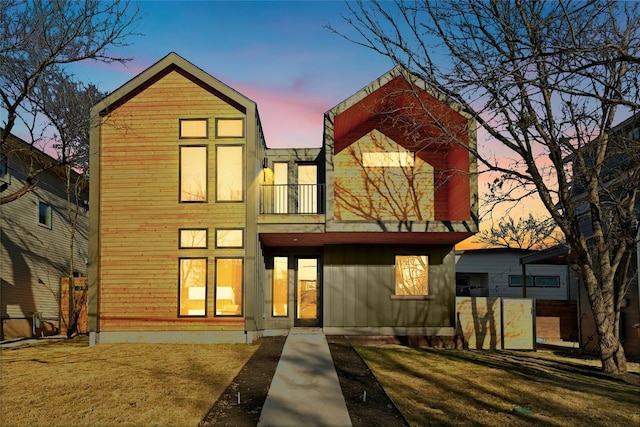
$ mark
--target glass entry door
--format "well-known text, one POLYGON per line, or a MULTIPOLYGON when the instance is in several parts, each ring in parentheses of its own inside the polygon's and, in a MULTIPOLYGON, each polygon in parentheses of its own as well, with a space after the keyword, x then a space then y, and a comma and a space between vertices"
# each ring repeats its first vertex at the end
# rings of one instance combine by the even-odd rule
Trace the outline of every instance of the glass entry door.
POLYGON ((319 272, 319 260, 316 256, 309 258, 297 258, 296 263, 295 316, 294 326, 299 326, 312 327, 321 326, 321 308, 320 304, 321 288, 321 284, 319 272))

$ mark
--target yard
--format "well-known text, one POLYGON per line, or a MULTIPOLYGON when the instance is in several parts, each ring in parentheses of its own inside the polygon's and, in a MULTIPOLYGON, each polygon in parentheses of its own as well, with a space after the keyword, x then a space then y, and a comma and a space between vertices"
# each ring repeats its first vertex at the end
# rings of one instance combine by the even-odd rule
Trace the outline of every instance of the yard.
MULTIPOLYGON (((196 426, 246 362, 257 349, 257 345, 104 344, 89 348, 86 337, 22 348, 5 348, 0 351, 1 404, 0 425, 4 426, 196 426)), ((638 364, 630 364, 631 373, 625 381, 604 376, 599 372, 597 360, 557 355, 550 352, 507 352, 417 349, 395 346, 358 346, 357 350, 370 366, 385 389, 412 425, 585 426, 640 425, 640 368, 638 364)))
POLYGON ((253 345, 121 344, 105 344, 89 347, 87 338, 77 338, 72 340, 15 349, 2 349, 0 353, 1 403, 0 425, 4 427, 23 426, 196 426, 257 348, 253 345))
POLYGON ((359 346, 358 350, 392 399, 412 426, 447 426, 451 425, 502 426, 621 426, 640 425, 640 369, 638 363, 631 363, 626 381, 610 378, 600 373, 598 360, 558 355, 551 352, 470 351, 433 349, 412 349, 398 346, 372 347, 359 346))

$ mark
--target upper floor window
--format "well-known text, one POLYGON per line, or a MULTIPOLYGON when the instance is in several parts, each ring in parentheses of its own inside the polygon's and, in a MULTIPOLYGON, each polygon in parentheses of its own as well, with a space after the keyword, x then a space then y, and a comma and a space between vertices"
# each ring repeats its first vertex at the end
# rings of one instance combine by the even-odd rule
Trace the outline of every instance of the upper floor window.
POLYGON ((244 133, 244 118, 216 118, 216 138, 243 138, 245 134, 244 133))
POLYGON ((180 138, 208 138, 208 119, 180 119, 180 138))
POLYGON ((395 260, 395 295, 420 296, 428 295, 428 275, 429 263, 428 256, 424 255, 396 255, 395 260))
POLYGON ((39 200, 38 209, 38 221, 39 225, 49 228, 53 227, 52 226, 52 212, 50 204, 39 200))
POLYGON ((217 148, 217 169, 216 183, 217 187, 216 196, 216 201, 231 201, 229 202, 243 201, 243 146, 225 146, 219 145, 217 148))
POLYGON ((394 152, 362 152, 362 162, 364 167, 413 167, 415 157, 413 152, 407 151, 398 151, 394 152))
POLYGON ((207 156, 208 150, 206 146, 180 146, 180 202, 207 202, 207 156))

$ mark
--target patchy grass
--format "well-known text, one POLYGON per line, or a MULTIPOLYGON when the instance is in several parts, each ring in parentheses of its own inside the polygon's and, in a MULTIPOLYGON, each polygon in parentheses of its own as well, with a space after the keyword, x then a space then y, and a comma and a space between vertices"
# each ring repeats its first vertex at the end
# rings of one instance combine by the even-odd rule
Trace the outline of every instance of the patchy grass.
POLYGON ((3 427, 18 426, 196 426, 246 362, 257 349, 257 345, 236 344, 232 345, 217 344, 205 345, 171 344, 105 344, 89 347, 87 338, 76 339, 26 347, 2 349, 0 353, 0 400, 1 406, 0 423, 3 427))
POLYGON ((395 346, 370 347, 358 346, 357 350, 373 371, 380 382, 412 426, 476 425, 481 426, 607 426, 640 425, 640 369, 638 364, 630 364, 630 373, 626 381, 609 377, 599 372, 599 361, 558 355, 548 352, 500 352, 418 349, 395 346))

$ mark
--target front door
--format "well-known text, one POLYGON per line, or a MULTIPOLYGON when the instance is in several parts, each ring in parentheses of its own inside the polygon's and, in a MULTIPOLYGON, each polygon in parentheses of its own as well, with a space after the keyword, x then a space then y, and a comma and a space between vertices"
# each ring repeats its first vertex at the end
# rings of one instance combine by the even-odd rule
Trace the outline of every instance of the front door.
POLYGON ((321 326, 321 294, 320 263, 318 257, 298 257, 296 261, 295 317, 294 326, 313 327, 317 327, 321 326))

